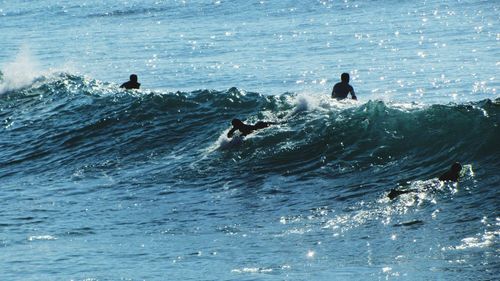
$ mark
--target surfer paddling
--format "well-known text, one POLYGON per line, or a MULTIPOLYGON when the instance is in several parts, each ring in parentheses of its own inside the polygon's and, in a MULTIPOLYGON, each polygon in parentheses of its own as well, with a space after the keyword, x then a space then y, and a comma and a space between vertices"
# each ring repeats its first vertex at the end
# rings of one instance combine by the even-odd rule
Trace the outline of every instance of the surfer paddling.
POLYGON ((350 93, 353 100, 357 100, 353 87, 349 84, 350 78, 349 74, 347 73, 342 73, 341 76, 341 82, 336 83, 333 88, 331 96, 336 99, 338 100, 342 100, 346 98, 347 98, 348 94, 350 93))
MULTIPOLYGON (((450 168, 450 169, 441 175, 438 179, 441 181, 451 181, 458 182, 462 168, 462 166, 459 162, 455 162, 450 168)), ((387 196, 388 196, 388 198, 392 200, 396 198, 400 195, 413 192, 416 190, 410 190, 412 189, 405 190, 391 189, 391 190, 387 196)))
POLYGON ((439 178, 440 181, 453 181, 457 182, 460 176, 460 173, 462 169, 462 165, 458 162, 455 162, 450 168, 449 170, 442 174, 439 178))
POLYGON ((237 129, 241 134, 241 136, 245 136, 251 133, 256 130, 265 128, 270 126, 276 124, 276 123, 260 121, 253 125, 249 125, 244 123, 239 119, 232 119, 231 123, 233 127, 231 129, 227 134, 227 138, 232 138, 234 134, 237 129))

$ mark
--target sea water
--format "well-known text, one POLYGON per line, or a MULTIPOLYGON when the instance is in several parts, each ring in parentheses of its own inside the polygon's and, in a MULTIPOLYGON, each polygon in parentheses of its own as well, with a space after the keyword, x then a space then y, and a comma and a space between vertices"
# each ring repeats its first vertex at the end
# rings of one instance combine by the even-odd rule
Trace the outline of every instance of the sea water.
POLYGON ((0 280, 494 280, 500 277, 500 191, 500 105, 497 76, 500 62, 499 2, 468 0, 431 1, 95 1, 24 1, 4 0, 0 2, 0 260, 0 280), (249 122, 270 121, 279 123, 233 142, 225 137, 233 117, 249 122), (330 98, 331 89, 343 72, 348 72, 359 101, 335 101, 330 98), (458 160, 463 166, 459 183, 441 182, 436 178, 458 160), (141 90, 129 91, 117 87, 133 73, 139 76, 141 90), (413 191, 392 200, 386 196, 391 189, 413 191))

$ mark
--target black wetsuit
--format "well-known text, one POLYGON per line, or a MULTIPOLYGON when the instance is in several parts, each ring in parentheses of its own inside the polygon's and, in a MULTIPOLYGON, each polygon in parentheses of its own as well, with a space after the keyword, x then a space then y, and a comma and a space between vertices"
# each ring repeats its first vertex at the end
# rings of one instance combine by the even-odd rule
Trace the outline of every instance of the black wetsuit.
POLYGON ((338 82, 340 83, 335 84, 332 91, 332 98, 336 98, 337 100, 341 100, 347 98, 347 96, 350 92, 351 94, 353 99, 356 99, 355 93, 352 86, 350 84, 342 82, 338 82))
POLYGON ((124 83, 120 86, 120 88, 131 89, 139 89, 140 87, 140 83, 133 81, 129 81, 124 83))
POLYGON ((231 138, 236 130, 239 130, 242 136, 245 136, 251 133, 256 130, 265 128, 275 123, 268 122, 264 122, 260 121, 255 124, 256 125, 251 125, 243 124, 237 127, 233 127, 227 134, 228 138, 231 138))
POLYGON ((439 179, 441 181, 458 181, 458 180, 460 176, 460 171, 449 170, 440 176, 439 179))

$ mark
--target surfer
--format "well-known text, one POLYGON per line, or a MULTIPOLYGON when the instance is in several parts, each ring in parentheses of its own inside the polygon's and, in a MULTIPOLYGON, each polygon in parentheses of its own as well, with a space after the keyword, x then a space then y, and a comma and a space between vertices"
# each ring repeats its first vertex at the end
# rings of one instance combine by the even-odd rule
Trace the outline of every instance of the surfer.
POLYGON ((347 98, 348 94, 350 93, 353 100, 357 100, 353 87, 349 84, 350 77, 348 73, 342 73, 341 76, 341 82, 336 83, 333 88, 332 91, 332 98, 334 98, 338 100, 341 100, 347 98))
POLYGON ((266 122, 260 121, 253 125, 249 125, 242 122, 241 120, 237 119, 232 119, 231 123, 233 127, 227 134, 227 138, 232 138, 235 131, 239 130, 242 136, 245 136, 251 133, 256 130, 265 128, 275 124, 275 123, 270 122, 266 122))
POLYGON ((138 78, 136 74, 131 74, 130 76, 130 80, 124 83, 120 86, 120 88, 131 89, 139 89, 140 87, 140 83, 138 83, 138 78))
POLYGON ((460 176, 460 173, 462 169, 462 165, 458 162, 455 162, 450 168, 449 170, 442 174, 439 178, 440 181, 453 181, 457 182, 460 176))
MULTIPOLYGON (((458 181, 460 177, 460 173, 462 169, 462 165, 458 162, 455 162, 450 168, 450 169, 437 178, 441 181, 452 181, 456 182, 458 181)), ((416 191, 414 190, 409 189, 405 190, 391 189, 391 190, 387 196, 392 200, 396 198, 400 195, 416 191)))

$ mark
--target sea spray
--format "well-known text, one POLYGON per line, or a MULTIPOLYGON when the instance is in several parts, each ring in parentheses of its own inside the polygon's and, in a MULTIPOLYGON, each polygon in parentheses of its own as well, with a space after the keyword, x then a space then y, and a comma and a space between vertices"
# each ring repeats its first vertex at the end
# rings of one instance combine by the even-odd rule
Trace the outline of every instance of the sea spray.
POLYGON ((35 78, 39 76, 40 74, 38 63, 33 57, 28 47, 23 46, 19 51, 14 60, 14 61, 8 63, 1 67, 0 84, 0 94, 10 91, 28 86, 33 82, 35 78))

